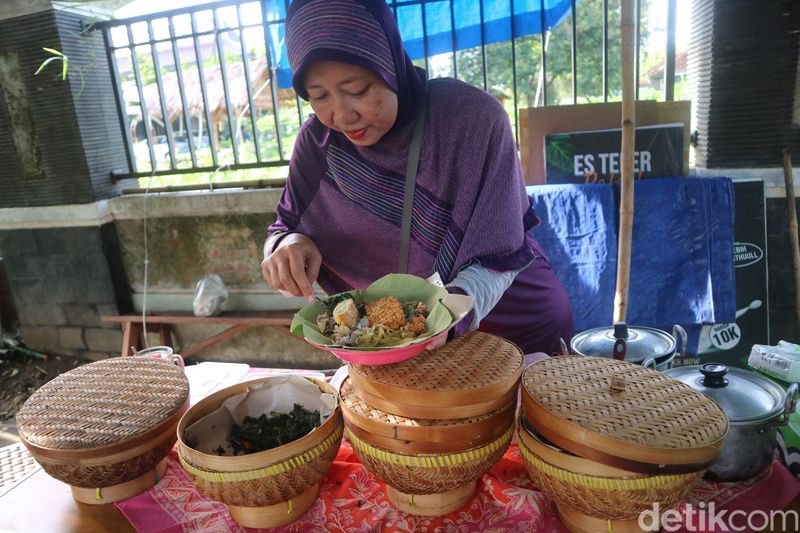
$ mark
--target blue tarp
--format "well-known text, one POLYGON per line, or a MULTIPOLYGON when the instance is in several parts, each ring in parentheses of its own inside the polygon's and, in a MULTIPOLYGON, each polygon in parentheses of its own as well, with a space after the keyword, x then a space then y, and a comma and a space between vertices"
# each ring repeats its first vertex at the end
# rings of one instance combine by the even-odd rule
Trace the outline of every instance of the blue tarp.
POLYGON ((617 260, 616 254, 617 246, 616 215, 613 189, 610 185, 592 184, 588 185, 547 185, 527 187, 537 214, 543 222, 531 231, 540 244, 566 289, 571 303, 576 330, 581 331, 592 327, 611 324, 617 260))
MULTIPOLYGON (((425 43, 424 36, 427 30, 428 56, 452 52, 454 43, 456 50, 464 50, 486 44, 510 41, 512 36, 512 8, 513 12, 513 33, 516 37, 541 33, 542 25, 541 8, 543 4, 545 13, 544 27, 549 29, 558 25, 571 10, 571 0, 483 0, 483 41, 481 37, 481 0, 452 0, 430 1, 424 2, 425 16, 425 25, 423 30, 422 4, 404 5, 397 8, 396 17, 406 50, 412 60, 425 58, 425 43)), ((278 65, 277 73, 279 88, 291 88, 291 74, 284 44, 284 24, 270 25, 271 62, 278 65)), ((269 20, 283 20, 285 16, 285 2, 281 0, 263 0, 269 20)), ((395 3, 388 0, 390 7, 395 3)))
MULTIPOLYGON (((485 45, 512 40, 512 7, 513 9, 513 30, 516 37, 541 33, 542 23, 540 12, 542 3, 544 4, 546 28, 554 27, 570 12, 572 0, 483 0, 483 28, 485 45)), ((425 26, 428 36, 428 56, 453 52, 453 39, 457 50, 473 48, 481 45, 481 2, 477 0, 453 0, 452 13, 450 1, 429 2, 425 4, 425 26), (453 21, 455 25, 455 35, 453 35, 453 21)), ((412 60, 425 57, 422 4, 397 7, 396 16, 405 47, 412 60)))
MULTIPOLYGON (((635 185, 630 287, 627 321, 633 325, 659 327, 733 322, 735 318, 735 288, 733 251, 734 196, 732 182, 727 178, 680 178, 641 179, 635 185)), ((616 284, 616 268, 619 185, 550 185, 529 187, 528 191, 543 224, 532 230, 565 286, 571 300, 576 330, 610 326, 613 319, 613 301, 616 284)))

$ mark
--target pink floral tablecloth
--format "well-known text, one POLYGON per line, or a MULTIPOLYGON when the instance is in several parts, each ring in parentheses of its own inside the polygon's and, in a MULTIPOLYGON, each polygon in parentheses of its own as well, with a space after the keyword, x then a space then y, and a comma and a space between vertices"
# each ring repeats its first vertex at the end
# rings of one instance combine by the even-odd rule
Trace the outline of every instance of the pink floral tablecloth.
MULTIPOLYGON (((320 497, 305 515, 292 524, 271 530, 277 532, 459 532, 535 532, 560 533, 568 531, 558 519, 552 501, 536 489, 525 471, 518 447, 513 443, 500 461, 479 481, 476 494, 468 505, 456 512, 435 518, 412 516, 396 510, 385 495, 385 485, 365 470, 345 439, 333 465, 320 486, 320 497)), ((118 508, 138 531, 147 533, 164 532, 234 532, 253 531, 236 524, 224 505, 207 499, 195 489, 181 467, 174 450, 170 453, 168 471, 158 484, 141 495, 117 504, 118 508)), ((696 515, 686 518, 687 509, 698 509, 701 501, 706 510, 709 502, 714 502, 717 510, 769 511, 783 509, 800 493, 800 482, 790 474, 782 464, 777 461, 759 477, 742 483, 699 483, 679 509, 687 526, 681 531, 728 531, 726 527, 701 528, 696 515)))

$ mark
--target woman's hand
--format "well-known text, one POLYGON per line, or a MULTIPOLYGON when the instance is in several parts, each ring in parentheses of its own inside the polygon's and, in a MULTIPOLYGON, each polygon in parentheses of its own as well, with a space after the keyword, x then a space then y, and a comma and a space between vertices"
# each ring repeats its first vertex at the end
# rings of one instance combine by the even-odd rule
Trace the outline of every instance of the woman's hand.
POLYGON ((296 233, 291 233, 283 238, 273 252, 263 260, 261 264, 262 272, 267 282, 274 288, 295 296, 302 296, 311 301, 315 300, 312 285, 318 276, 322 260, 321 253, 313 241, 304 235, 296 233))

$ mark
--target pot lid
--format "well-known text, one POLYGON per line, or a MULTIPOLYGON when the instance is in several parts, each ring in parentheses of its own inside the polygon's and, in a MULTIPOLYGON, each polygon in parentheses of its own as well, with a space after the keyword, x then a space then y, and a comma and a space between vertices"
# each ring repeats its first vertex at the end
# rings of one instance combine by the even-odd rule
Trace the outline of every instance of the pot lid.
POLYGON ((558 356, 532 363, 523 374, 522 403, 526 420, 542 435, 552 443, 576 455, 618 468, 641 473, 697 472, 712 463, 718 455, 728 428, 728 419, 719 405, 688 385, 654 370, 634 363, 601 357, 558 356))
POLYGON ((744 369, 732 368, 720 363, 706 363, 708 364, 676 367, 665 372, 672 377, 681 381, 715 400, 724 410, 731 422, 750 422, 770 419, 779 415, 784 409, 785 394, 780 386, 756 373, 744 369))
POLYGON ((651 356, 656 359, 670 355, 675 352, 676 346, 675 339, 666 332, 654 328, 629 326, 623 322, 618 322, 611 328, 604 327, 587 330, 576 335, 571 342, 573 351, 581 355, 613 357, 615 346, 620 339, 624 340, 625 348, 625 361, 640 362, 651 356))

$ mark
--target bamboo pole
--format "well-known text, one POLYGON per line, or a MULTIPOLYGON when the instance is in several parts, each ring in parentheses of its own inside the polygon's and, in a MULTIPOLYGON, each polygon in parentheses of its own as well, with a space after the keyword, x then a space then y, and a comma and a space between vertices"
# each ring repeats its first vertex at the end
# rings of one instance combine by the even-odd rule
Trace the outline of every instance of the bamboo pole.
POLYGON ((793 257, 794 271, 795 307, 796 322, 795 327, 795 335, 800 334, 800 238, 798 235, 798 224, 794 191, 793 177, 791 161, 791 155, 786 148, 783 151, 783 164, 787 203, 789 233, 793 257))
POLYGON ((634 15, 634 0, 621 0, 621 23, 622 107, 621 185, 620 206, 620 226, 619 230, 616 287, 614 303, 614 322, 625 322, 627 313, 630 273, 631 245, 634 203, 633 176, 633 165, 635 134, 635 125, 634 34, 635 30, 634 15))

